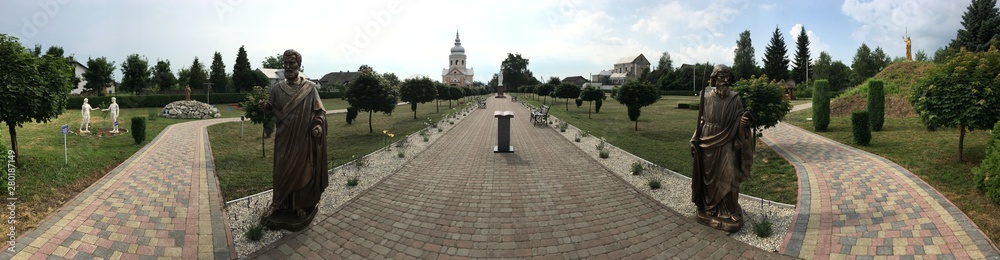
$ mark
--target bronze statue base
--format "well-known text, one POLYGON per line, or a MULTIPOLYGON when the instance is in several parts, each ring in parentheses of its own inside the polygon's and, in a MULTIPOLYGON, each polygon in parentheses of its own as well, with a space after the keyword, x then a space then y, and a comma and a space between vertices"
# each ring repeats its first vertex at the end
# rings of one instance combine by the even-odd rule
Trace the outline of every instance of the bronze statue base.
POLYGON ((301 231, 310 225, 318 211, 318 207, 313 207, 302 210, 301 214, 295 210, 276 210, 266 217, 261 219, 261 224, 268 228, 268 229, 275 230, 285 229, 294 232, 301 231))
POLYGON ((745 223, 741 220, 735 220, 731 218, 725 218, 715 217, 709 216, 703 212, 699 211, 698 210, 697 214, 697 221, 702 224, 711 227, 715 229, 724 231, 732 233, 740 231, 745 223))

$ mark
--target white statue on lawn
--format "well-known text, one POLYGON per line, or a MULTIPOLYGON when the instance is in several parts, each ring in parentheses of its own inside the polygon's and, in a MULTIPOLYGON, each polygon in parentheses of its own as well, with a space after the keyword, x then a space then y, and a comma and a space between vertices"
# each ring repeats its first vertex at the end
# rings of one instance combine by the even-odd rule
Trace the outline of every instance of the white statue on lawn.
POLYGON ((82 108, 82 122, 80 128, 80 133, 90 133, 90 129, 89 125, 90 121, 90 111, 99 109, 99 107, 95 108, 92 108, 88 102, 88 98, 84 98, 82 108))
POLYGON ((103 109, 102 111, 110 111, 110 115, 113 123, 113 129, 109 132, 112 133, 118 133, 119 131, 117 118, 119 114, 119 106, 116 102, 116 98, 112 96, 111 101, 111 103, 107 109, 103 109))

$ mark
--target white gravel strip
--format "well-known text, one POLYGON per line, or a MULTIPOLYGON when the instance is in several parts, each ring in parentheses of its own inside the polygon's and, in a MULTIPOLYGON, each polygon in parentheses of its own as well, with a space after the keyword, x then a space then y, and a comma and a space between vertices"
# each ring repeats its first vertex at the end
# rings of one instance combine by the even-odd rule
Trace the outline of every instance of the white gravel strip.
MULTIPOLYGON (((597 146, 601 141, 600 137, 591 136, 581 137, 579 142, 574 141, 579 133, 583 132, 570 124, 562 135, 606 167, 642 192, 657 200, 677 212, 693 220, 695 216, 695 206, 691 201, 691 179, 666 168, 655 165, 648 161, 617 148, 609 143, 605 143, 605 148, 609 153, 609 158, 600 158, 597 146), (644 165, 644 172, 639 175, 631 175, 632 164, 637 162, 644 165), (658 179, 661 183, 661 188, 655 191, 650 189, 648 183, 649 179, 658 179)), ((770 252, 776 252, 779 248, 789 227, 794 210, 794 206, 786 204, 764 200, 747 195, 741 194, 740 204, 749 216, 748 222, 741 231, 729 234, 729 236, 748 244, 770 252), (772 236, 764 238, 759 237, 753 233, 750 221, 759 219, 766 215, 772 224, 772 236)), ((560 120, 550 114, 550 121, 555 121, 551 126, 555 131, 559 131, 560 120)))
MULTIPOLYGON (((348 201, 370 188, 398 169, 408 161, 427 148, 441 136, 452 128, 475 108, 471 107, 459 107, 453 112, 451 117, 447 116, 437 123, 437 128, 431 127, 425 128, 429 140, 425 142, 419 132, 406 136, 404 148, 396 145, 403 141, 397 136, 398 142, 391 145, 389 150, 383 149, 371 153, 362 157, 363 167, 356 166, 353 161, 330 170, 329 185, 323 194, 318 214, 315 219, 322 219, 336 211, 348 201), (359 180, 358 186, 350 187, 346 185, 348 179, 356 176, 359 180), (404 151, 405 157, 399 157, 399 151, 404 151)), ((225 206, 228 216, 235 246, 239 258, 244 258, 250 254, 294 232, 284 231, 273 231, 265 229, 263 238, 258 241, 251 241, 246 236, 247 231, 258 223, 261 216, 271 202, 272 196, 272 189, 268 191, 227 202, 225 206)))

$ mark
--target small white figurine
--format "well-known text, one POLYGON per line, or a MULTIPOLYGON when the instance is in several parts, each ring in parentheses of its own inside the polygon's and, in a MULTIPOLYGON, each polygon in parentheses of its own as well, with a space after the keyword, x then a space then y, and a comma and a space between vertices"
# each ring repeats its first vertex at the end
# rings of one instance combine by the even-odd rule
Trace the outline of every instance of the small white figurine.
POLYGON ((90 133, 89 129, 90 117, 90 111, 93 110, 99 109, 99 107, 95 108, 93 108, 89 105, 88 100, 87 98, 84 98, 82 108, 82 122, 80 128, 80 132, 83 133, 90 133))
POLYGON ((116 102, 116 98, 112 96, 111 101, 111 103, 107 109, 103 109, 102 111, 110 111, 110 115, 113 123, 113 129, 109 132, 112 133, 118 133, 119 131, 118 127, 117 118, 119 114, 119 106, 116 102))

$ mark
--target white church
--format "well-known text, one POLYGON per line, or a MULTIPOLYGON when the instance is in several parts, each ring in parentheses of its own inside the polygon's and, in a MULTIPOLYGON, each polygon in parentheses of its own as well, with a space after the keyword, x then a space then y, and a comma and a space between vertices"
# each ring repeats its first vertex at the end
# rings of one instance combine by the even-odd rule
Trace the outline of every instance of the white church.
POLYGON ((456 37, 454 45, 451 49, 451 53, 449 56, 449 62, 450 64, 448 68, 442 70, 442 82, 448 85, 455 86, 460 86, 467 87, 472 86, 473 82, 474 70, 471 68, 466 68, 466 60, 465 49, 461 46, 461 42, 459 36, 459 34, 456 30, 456 37))

